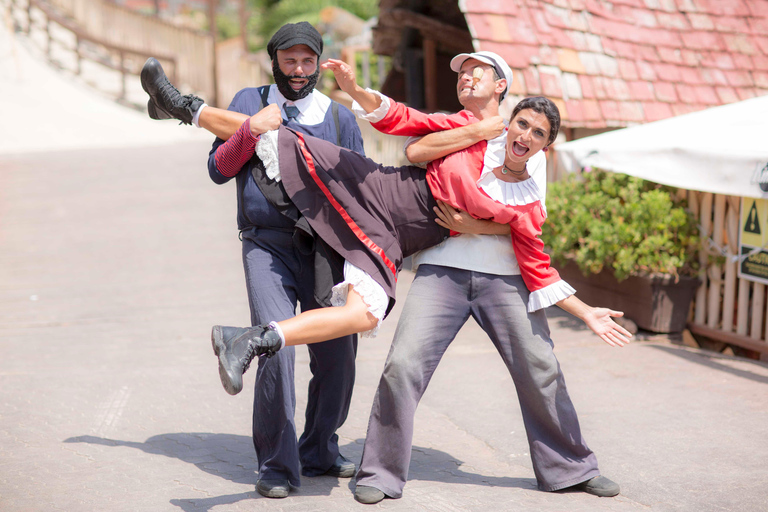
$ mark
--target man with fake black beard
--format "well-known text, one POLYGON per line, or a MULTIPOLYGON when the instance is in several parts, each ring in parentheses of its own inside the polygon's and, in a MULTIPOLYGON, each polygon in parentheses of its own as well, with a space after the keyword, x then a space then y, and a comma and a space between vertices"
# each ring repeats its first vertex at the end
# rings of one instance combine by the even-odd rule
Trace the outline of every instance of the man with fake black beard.
MULTIPOLYGON (((298 442, 294 420, 295 406, 294 375, 295 352, 293 348, 282 350, 273 358, 260 358, 256 379, 253 414, 253 440, 259 463, 257 491, 265 497, 280 498, 288 496, 290 489, 300 486, 300 476, 328 475, 349 478, 355 474, 355 464, 339 454, 337 430, 345 420, 349 409, 355 374, 356 336, 348 336, 308 347, 313 375, 309 385, 305 429, 298 442)), ((216 154, 223 139, 216 138, 209 156, 208 167, 212 180, 220 185, 236 177, 238 204, 238 221, 252 322, 254 326, 276 319, 281 320, 294 316, 298 300, 303 311, 321 306, 314 294, 316 274, 322 280, 323 270, 316 271, 312 240, 296 230, 298 211, 287 206, 279 209, 273 205, 284 203, 281 198, 265 197, 250 170, 259 158, 252 158, 243 168, 235 168, 216 154)), ((272 62, 275 85, 242 89, 236 94, 228 109, 252 116, 269 104, 279 105, 283 124, 297 131, 323 139, 363 154, 362 138, 354 114, 315 89, 319 72, 318 60, 323 50, 322 37, 311 24, 302 22, 282 26, 269 41, 267 49, 272 62)), ((198 97, 181 95, 168 81, 159 63, 149 58, 142 71, 142 85, 151 97, 148 106, 149 116, 155 119, 174 119, 206 129, 219 136, 232 129, 221 110, 207 107, 198 97)), ((250 127, 253 143, 265 129, 255 121, 250 127)), ((241 149, 253 154, 253 145, 241 149)))

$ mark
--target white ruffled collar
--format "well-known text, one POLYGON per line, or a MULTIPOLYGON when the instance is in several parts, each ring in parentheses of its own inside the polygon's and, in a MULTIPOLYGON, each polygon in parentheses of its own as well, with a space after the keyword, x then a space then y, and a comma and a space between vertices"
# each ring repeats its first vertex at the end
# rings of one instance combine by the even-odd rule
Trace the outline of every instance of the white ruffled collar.
POLYGON ((483 167, 480 178, 476 182, 478 187, 482 190, 493 200, 508 206, 520 206, 540 201, 544 207, 544 197, 536 183, 532 178, 519 182, 509 182, 498 179, 492 171, 504 164, 507 131, 501 135, 488 141, 483 163, 483 167))

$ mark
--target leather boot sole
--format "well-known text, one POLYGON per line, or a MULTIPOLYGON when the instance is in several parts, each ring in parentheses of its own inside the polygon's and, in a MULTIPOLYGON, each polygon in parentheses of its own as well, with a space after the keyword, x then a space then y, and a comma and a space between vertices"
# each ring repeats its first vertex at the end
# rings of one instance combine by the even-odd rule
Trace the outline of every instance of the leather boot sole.
POLYGON ((237 395, 242 389, 242 378, 240 381, 239 386, 234 382, 232 378, 226 370, 222 359, 226 354, 224 341, 220 326, 214 326, 211 333, 211 340, 214 353, 219 358, 219 372, 221 383, 229 395, 237 395))

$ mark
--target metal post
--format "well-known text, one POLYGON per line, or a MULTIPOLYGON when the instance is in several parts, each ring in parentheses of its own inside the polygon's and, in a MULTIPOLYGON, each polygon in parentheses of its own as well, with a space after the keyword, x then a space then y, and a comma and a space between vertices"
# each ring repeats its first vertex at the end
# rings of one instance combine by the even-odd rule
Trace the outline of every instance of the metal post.
POLYGON ((247 25, 247 21, 248 15, 246 5, 246 0, 240 0, 239 5, 239 9, 240 27, 241 35, 243 46, 243 50, 246 54, 248 51, 247 25))
POLYGON ((80 49, 81 40, 79 36, 80 35, 76 35, 76 40, 75 51, 77 58, 77 74, 78 76, 82 74, 82 57, 80 49))
POLYGON ((49 60, 51 59, 52 41, 52 39, 50 31, 50 19, 49 19, 46 14, 46 21, 45 26, 47 38, 47 56, 49 60))
POLYGON ((209 6, 209 11, 208 15, 209 19, 209 28, 212 46, 212 69, 213 91, 212 106, 218 105, 218 83, 216 42, 217 38, 216 15, 216 0, 209 0, 208 4, 209 6))
POLYGON ((126 71, 124 63, 125 55, 122 49, 119 53, 120 59, 121 85, 121 99, 125 100, 127 98, 126 79, 126 71))
POLYGON ((381 91, 383 85, 386 77, 385 74, 386 73, 385 66, 384 56, 378 55, 377 61, 378 73, 378 79, 377 90, 381 91))
POLYGON ((27 4, 26 9, 27 19, 26 34, 29 35, 31 31, 31 26, 32 22, 31 15, 31 10, 32 4, 31 0, 27 0, 27 4))
POLYGON ((370 67, 371 51, 367 50, 362 53, 361 57, 363 80, 364 86, 367 88, 371 87, 371 72, 370 67))

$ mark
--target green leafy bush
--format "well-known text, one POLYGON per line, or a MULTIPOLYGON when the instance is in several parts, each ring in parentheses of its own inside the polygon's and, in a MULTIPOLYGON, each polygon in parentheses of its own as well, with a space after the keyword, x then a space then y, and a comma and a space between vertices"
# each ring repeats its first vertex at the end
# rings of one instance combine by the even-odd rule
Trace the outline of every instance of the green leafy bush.
POLYGON ((340 7, 365 20, 378 15, 378 2, 374 0, 283 0, 279 1, 265 0, 251 0, 250 3, 255 12, 260 12, 257 25, 258 32, 264 39, 264 45, 278 28, 287 23, 295 23, 301 21, 306 21, 314 25, 318 23, 320 10, 325 7, 332 6, 340 7))
POLYGON ((686 202, 677 198, 673 189, 634 177, 597 170, 570 174, 566 179, 550 185, 547 195, 548 220, 542 238, 552 252, 555 263, 570 261, 575 262, 584 274, 599 273, 605 268, 610 268, 619 281, 633 275, 652 274, 697 275, 699 239, 697 221, 687 209, 686 202))

